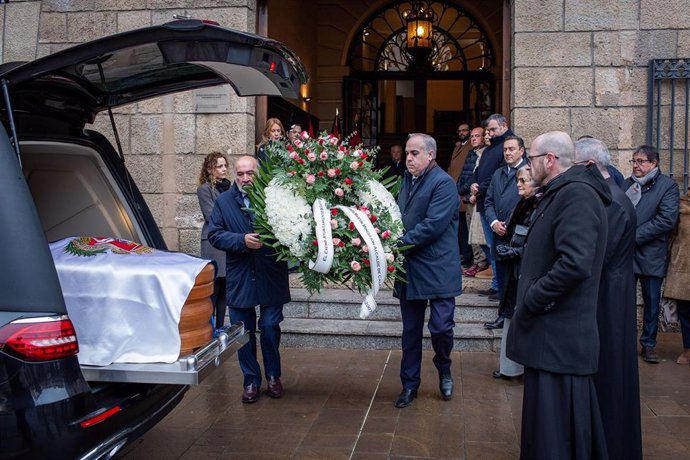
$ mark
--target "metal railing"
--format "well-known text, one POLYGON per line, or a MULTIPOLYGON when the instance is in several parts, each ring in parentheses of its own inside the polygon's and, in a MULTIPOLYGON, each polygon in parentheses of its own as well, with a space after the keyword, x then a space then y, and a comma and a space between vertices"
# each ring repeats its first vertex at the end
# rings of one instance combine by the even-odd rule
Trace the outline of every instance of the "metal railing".
POLYGON ((689 146, 690 134, 689 130, 690 116, 690 58, 683 59, 655 59, 650 61, 649 69, 646 143, 656 147, 668 168, 668 174, 678 180, 682 180, 683 190, 687 190, 689 179, 689 146))

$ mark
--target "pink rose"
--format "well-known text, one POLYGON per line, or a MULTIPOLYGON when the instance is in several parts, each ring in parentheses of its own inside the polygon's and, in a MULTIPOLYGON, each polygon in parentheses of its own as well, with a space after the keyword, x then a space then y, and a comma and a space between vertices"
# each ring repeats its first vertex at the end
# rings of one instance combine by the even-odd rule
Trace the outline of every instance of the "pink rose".
POLYGON ((332 229, 336 229, 338 226, 338 224, 337 220, 333 219, 330 221, 332 229))
POLYGON ((320 159, 323 160, 327 160, 328 158, 328 154, 325 150, 320 153, 320 159))
POLYGON ((308 160, 314 162, 316 158, 316 156, 313 152, 309 152, 307 155, 308 160))
POLYGON ((381 229, 377 227, 375 227, 375 230, 377 234, 380 234, 381 233, 381 229))
POLYGON ((389 230, 385 230, 381 235, 381 236, 383 239, 387 239, 391 237, 391 231, 389 230))
POLYGON ((336 157, 338 160, 342 160, 344 157, 344 153, 341 151, 339 151, 336 156, 336 157))
POLYGON ((292 151, 289 156, 290 158, 294 160, 299 158, 299 156, 296 152, 292 151))
POLYGON ((316 179, 315 175, 311 174, 308 174, 305 179, 307 184, 314 184, 314 183, 316 179))
POLYGON ((293 141, 293 142, 296 147, 301 147, 302 145, 302 143, 299 138, 298 138, 293 141))
POLYGON ((309 135, 307 131, 302 131, 301 133, 301 137, 306 140, 307 139, 309 138, 309 135))
POLYGON ((359 262, 355 261, 352 261, 350 265, 351 269, 356 272, 360 271, 361 270, 361 266, 359 262))
POLYGON ((356 237, 351 240, 351 244, 354 246, 360 246, 361 242, 361 239, 357 237, 356 237))
POLYGON ((358 169, 359 165, 360 166, 358 162, 353 162, 350 164, 350 168, 354 170, 358 169))
POLYGON ((336 188, 334 191, 335 195, 339 197, 343 197, 344 196, 344 192, 343 189, 339 188, 336 188))
POLYGON ((336 172, 335 169, 328 169, 327 172, 328 177, 333 178, 336 176, 336 172))
POLYGON ((341 242, 342 241, 338 238, 333 238, 332 241, 333 241, 333 245, 335 246, 339 246, 341 242))
POLYGON ((361 248, 362 252, 368 253, 368 247, 367 245, 363 245, 361 248))
POLYGON ((386 253, 385 255, 387 262, 391 263, 394 262, 395 258, 393 254, 391 253, 386 253))
POLYGON ((333 145, 337 144, 338 140, 338 138, 334 136, 330 136, 328 140, 331 145, 333 145))

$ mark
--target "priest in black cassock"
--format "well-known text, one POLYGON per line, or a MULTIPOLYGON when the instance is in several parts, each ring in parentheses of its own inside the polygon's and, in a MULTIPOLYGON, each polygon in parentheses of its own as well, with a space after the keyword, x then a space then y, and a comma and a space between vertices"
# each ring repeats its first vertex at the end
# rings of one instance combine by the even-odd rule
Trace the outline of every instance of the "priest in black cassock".
POLYGON ((594 460, 607 459, 606 443, 593 376, 598 371, 599 341, 596 316, 599 285, 605 250, 608 226, 605 206, 611 202, 609 187, 597 169, 573 164, 576 149, 569 135, 563 132, 549 132, 539 136, 532 142, 528 157, 533 179, 542 186, 542 197, 532 216, 532 221, 525 241, 514 316, 507 337, 507 356, 525 366, 521 443, 521 458, 525 460, 594 460))
POLYGON ((636 213, 631 201, 609 173, 610 155, 606 145, 598 139, 581 139, 576 144, 576 163, 596 165, 611 189, 612 203, 607 207, 608 227, 607 242, 599 291, 597 315, 600 343, 599 370, 594 379, 610 460, 642 460, 640 404, 637 349, 636 286, 633 268, 633 262, 635 247, 636 213))

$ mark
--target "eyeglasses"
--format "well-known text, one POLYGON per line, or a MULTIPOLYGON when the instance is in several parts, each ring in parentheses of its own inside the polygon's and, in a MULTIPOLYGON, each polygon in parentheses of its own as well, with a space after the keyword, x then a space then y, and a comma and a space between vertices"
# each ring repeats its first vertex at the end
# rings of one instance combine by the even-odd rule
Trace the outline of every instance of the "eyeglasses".
POLYGON ((628 162, 632 165, 636 165, 640 166, 646 163, 652 163, 652 160, 640 159, 633 159, 628 162))
MULTIPOLYGON (((535 155, 527 155, 526 157, 526 161, 528 165, 531 165, 532 164, 532 160, 536 158, 542 157, 547 155, 552 152, 548 152, 546 153, 535 155)), ((553 156, 555 159, 559 159, 559 157, 555 155, 553 156)))
POLYGON ((520 177, 521 178, 517 178, 517 182, 521 184, 525 184, 531 182, 531 179, 528 179, 520 177))

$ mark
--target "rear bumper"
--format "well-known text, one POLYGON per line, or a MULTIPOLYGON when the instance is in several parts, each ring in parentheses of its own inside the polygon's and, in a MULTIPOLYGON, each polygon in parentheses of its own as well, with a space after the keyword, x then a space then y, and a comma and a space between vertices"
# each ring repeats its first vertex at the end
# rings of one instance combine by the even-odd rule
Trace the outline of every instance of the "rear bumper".
POLYGON ((242 323, 237 323, 225 327, 218 337, 214 339, 195 353, 187 356, 181 357, 174 363, 148 363, 144 364, 126 363, 119 363, 101 367, 81 365, 81 369, 86 381, 100 382, 144 383, 161 384, 188 385, 199 384, 219 366, 249 340, 242 323))

